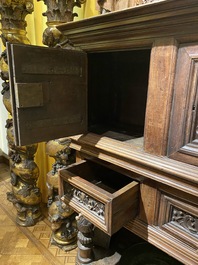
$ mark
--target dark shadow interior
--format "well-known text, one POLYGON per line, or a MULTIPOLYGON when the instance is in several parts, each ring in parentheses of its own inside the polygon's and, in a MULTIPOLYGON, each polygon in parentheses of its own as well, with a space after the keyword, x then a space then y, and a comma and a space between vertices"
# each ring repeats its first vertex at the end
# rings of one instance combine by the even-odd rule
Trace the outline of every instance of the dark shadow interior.
POLYGON ((131 138, 142 137, 144 133, 144 126, 147 96, 150 56, 150 50, 137 50, 135 51, 107 52, 99 53, 92 53, 88 54, 88 104, 88 117, 89 131, 100 134, 103 134, 111 131, 130 136, 131 138))
POLYGON ((84 179, 107 191, 111 193, 113 193, 118 190, 122 188, 126 185, 130 183, 132 180, 128 177, 115 171, 108 168, 100 165, 91 161, 86 161, 86 163, 79 164, 78 166, 69 168, 67 170, 76 175, 79 176, 84 179))

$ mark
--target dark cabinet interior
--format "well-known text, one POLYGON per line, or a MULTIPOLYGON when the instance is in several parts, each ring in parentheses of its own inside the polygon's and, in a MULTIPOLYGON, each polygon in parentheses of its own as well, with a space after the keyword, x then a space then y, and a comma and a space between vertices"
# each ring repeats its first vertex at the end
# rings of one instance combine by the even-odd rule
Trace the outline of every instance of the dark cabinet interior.
POLYGON ((88 54, 88 126, 89 131, 114 137, 119 140, 127 140, 132 138, 141 137, 144 135, 144 126, 149 74, 150 50, 140 50, 92 53, 88 54), (119 133, 120 134, 111 134, 111 131, 119 133))
POLYGON ((132 182, 132 179, 107 167, 101 165, 96 163, 95 161, 93 162, 89 160, 85 160, 87 161, 83 163, 79 163, 78 166, 73 166, 67 169, 69 172, 75 175, 79 176, 94 185, 105 190, 106 191, 110 193, 113 193, 127 185, 132 182))

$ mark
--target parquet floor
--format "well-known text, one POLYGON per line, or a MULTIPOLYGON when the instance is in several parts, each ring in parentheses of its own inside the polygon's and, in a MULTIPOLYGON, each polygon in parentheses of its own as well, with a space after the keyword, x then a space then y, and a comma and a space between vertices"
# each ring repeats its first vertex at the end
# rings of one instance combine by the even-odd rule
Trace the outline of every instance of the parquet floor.
MULTIPOLYGON (((16 211, 12 204, 6 199, 6 193, 11 190, 11 187, 8 166, 0 162, 0 265, 76 265, 75 261, 77 252, 77 249, 67 252, 62 251, 57 247, 50 244, 51 228, 47 217, 45 218, 34 226, 30 227, 22 227, 17 225, 15 221, 16 215, 16 211)), ((147 264, 147 260, 152 254, 153 258, 156 254, 159 262, 159 255, 164 265, 179 265, 182 264, 162 252, 153 247, 152 252, 147 256, 143 256, 143 261, 139 263, 136 263, 141 257, 142 247, 144 247, 146 251, 150 249, 149 244, 138 237, 127 232, 126 229, 122 229, 112 237, 111 249, 118 251, 122 256, 120 264, 124 265, 133 264, 131 260, 136 259, 135 264, 147 264)), ((157 264, 154 258, 153 260, 152 264, 157 264)))
POLYGON ((61 250, 57 247, 50 244, 50 240, 51 230, 49 221, 45 218, 34 226, 30 227, 23 227, 16 225, 15 221, 16 211, 12 204, 8 200, 7 202, 6 194, 11 188, 9 176, 9 168, 4 164, 0 164, 0 265, 68 265, 75 265, 76 249, 69 252, 68 253, 61 250))

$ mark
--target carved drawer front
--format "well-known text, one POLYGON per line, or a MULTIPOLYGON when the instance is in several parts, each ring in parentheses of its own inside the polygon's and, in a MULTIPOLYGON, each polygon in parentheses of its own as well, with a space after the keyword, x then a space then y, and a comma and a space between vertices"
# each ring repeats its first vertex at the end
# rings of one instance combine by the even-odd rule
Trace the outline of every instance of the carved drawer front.
POLYGON ((128 221, 136 216, 138 207, 139 183, 126 176, 121 174, 106 167, 90 161, 83 160, 79 163, 74 164, 66 169, 59 170, 60 182, 60 194, 63 200, 67 203, 76 211, 81 213, 91 222, 106 233, 111 235, 117 231, 128 221))
POLYGON ((196 260, 198 261, 197 250, 198 252, 198 206, 197 197, 190 200, 184 200, 182 195, 182 199, 179 197, 170 195, 165 193, 164 195, 162 192, 161 196, 158 223, 159 227, 164 231, 171 235, 176 239, 183 243, 181 244, 186 246, 187 248, 191 249, 190 255, 196 260))

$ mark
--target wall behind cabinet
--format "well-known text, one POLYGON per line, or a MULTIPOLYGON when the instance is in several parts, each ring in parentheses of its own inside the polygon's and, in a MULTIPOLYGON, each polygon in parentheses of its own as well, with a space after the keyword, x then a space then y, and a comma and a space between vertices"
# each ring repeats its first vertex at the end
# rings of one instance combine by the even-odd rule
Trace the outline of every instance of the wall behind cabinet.
MULTIPOLYGON (((0 94, 0 149, 6 154, 8 154, 8 150, 6 136, 6 130, 5 128, 6 120, 8 117, 8 113, 3 103, 3 97, 1 93, 0 94)), ((2 81, 0 78, 0 85, 1 89, 0 91, 2 91, 2 81)), ((0 46, 0 54, 2 50, 0 46)))

